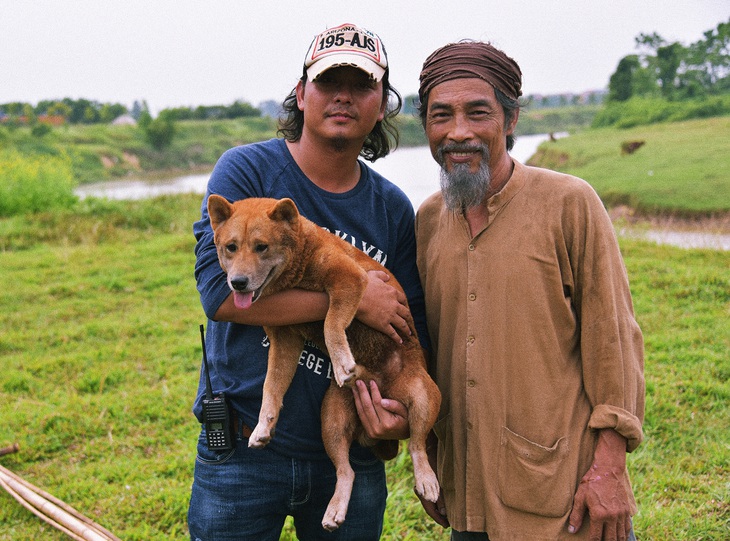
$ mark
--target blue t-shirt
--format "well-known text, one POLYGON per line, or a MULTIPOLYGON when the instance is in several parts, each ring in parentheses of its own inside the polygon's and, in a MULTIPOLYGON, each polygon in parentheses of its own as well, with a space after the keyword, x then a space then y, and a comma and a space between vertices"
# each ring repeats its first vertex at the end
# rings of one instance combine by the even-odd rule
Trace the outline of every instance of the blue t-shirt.
MULTIPOLYGON (((202 206, 201 219, 192 227, 197 240, 195 275, 202 305, 208 319, 206 347, 214 393, 223 392, 247 425, 254 427, 258 419, 269 348, 268 339, 262 327, 214 321, 210 320, 230 293, 226 278, 219 264, 207 210, 207 199, 210 194, 219 194, 232 202, 249 197, 291 198, 297 205, 301 214, 361 249, 390 270, 404 287, 422 344, 428 344, 422 290, 417 271, 413 206, 402 190, 360 161, 361 177, 356 187, 346 193, 333 193, 320 189, 305 176, 292 157, 283 138, 237 147, 225 152, 214 168, 202 206)), ((321 436, 320 410, 323 397, 333 376, 329 356, 308 343, 301 354, 296 374, 286 394, 274 437, 269 445, 272 449, 288 456, 307 459, 326 458, 321 436)), ((193 411, 200 420, 205 387, 202 374, 193 411)))

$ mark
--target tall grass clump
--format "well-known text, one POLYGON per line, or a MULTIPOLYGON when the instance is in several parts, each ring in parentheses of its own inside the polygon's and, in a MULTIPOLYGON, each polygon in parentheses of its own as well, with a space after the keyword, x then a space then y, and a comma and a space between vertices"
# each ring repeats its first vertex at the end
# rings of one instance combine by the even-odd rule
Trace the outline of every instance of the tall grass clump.
POLYGON ((72 171, 71 162, 67 156, 44 156, 22 155, 15 150, 7 149, 0 152, 0 215, 5 217, 54 209, 70 208, 77 200, 74 191, 76 184, 72 171))

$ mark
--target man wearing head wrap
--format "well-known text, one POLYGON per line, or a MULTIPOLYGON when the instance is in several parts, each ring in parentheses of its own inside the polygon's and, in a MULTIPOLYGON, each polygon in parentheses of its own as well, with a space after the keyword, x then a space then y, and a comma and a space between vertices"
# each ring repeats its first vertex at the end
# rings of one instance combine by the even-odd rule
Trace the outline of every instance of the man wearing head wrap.
POLYGON ((509 155, 519 114, 522 77, 518 63, 488 43, 462 42, 441 47, 425 60, 420 78, 420 113, 434 159, 441 165, 441 190, 422 203, 416 218, 417 258, 426 301, 427 321, 434 355, 432 367, 444 399, 432 447, 443 495, 437 504, 424 503, 427 512, 440 524, 452 526, 452 541, 577 539, 634 540, 631 519, 636 507, 626 468, 626 455, 641 443, 644 406, 643 338, 634 316, 628 281, 611 222, 596 192, 582 179, 520 164, 509 155))

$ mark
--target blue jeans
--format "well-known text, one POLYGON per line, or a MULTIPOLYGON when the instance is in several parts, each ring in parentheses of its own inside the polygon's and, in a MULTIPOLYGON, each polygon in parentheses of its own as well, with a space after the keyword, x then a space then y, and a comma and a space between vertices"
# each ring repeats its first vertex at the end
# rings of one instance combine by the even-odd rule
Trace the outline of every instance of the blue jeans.
POLYGON ((328 458, 321 460, 303 460, 288 458, 267 449, 249 449, 247 440, 239 437, 234 450, 218 453, 208 451, 204 430, 200 435, 190 504, 188 514, 188 524, 191 541, 213 541, 226 540, 249 541, 278 541, 287 515, 292 515, 299 541, 321 540, 340 541, 375 541, 380 538, 387 495, 384 465, 379 459, 373 458, 367 463, 351 462, 356 475, 346 520, 338 530, 330 533, 323 529, 321 522, 330 499, 334 492, 336 477, 334 466, 328 458))

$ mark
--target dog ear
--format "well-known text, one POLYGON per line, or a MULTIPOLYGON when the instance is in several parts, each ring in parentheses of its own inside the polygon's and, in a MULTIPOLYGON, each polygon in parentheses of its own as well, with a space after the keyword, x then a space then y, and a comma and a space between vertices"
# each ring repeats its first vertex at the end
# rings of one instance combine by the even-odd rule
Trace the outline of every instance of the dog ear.
POLYGON ((208 212, 210 218, 212 229, 215 230, 232 215, 232 206, 224 197, 214 194, 209 196, 207 204, 208 212))
POLYGON ((269 211, 268 215, 272 220, 285 221, 293 224, 297 221, 299 214, 298 210, 294 202, 288 198, 283 198, 277 202, 275 206, 269 211))

